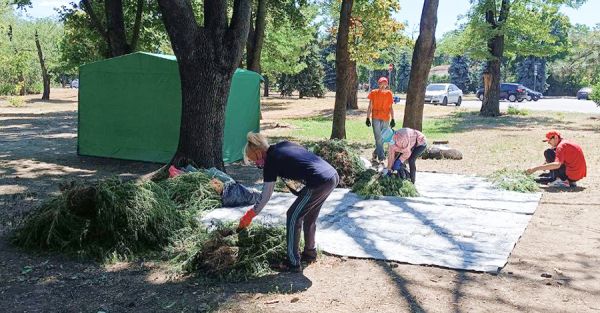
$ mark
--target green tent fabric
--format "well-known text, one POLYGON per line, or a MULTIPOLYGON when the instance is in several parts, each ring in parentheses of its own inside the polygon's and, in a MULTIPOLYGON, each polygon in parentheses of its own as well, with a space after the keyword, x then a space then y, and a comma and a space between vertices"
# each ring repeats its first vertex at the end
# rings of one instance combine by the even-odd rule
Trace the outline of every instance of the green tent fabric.
MULTIPOLYGON (((162 55, 139 52, 123 56, 87 64, 80 67, 78 150, 79 155, 95 156, 165 163, 169 161, 175 152, 178 143, 181 112, 181 90, 177 62, 174 56, 162 55)), ((239 69, 234 74, 226 108, 223 151, 224 162, 229 163, 242 159, 243 155, 242 151, 246 140, 246 133, 250 131, 259 131, 260 115, 260 86, 261 76, 255 72, 239 69)))

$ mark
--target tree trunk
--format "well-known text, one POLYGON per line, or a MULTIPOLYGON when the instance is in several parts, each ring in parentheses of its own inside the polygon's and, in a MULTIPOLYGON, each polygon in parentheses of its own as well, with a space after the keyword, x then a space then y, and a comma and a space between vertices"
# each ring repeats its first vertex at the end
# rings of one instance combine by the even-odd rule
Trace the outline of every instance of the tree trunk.
MULTIPOLYGON (((499 104, 501 69, 501 62, 503 57, 504 45, 504 35, 496 35, 488 40, 488 49, 492 56, 492 59, 487 62, 487 70, 490 76, 489 79, 489 88, 484 88, 484 98, 480 112, 480 115, 494 117, 500 115, 499 104)), ((510 7, 509 0, 502 0, 501 9, 498 21, 496 21, 496 5, 494 1, 488 0, 493 2, 487 4, 488 9, 485 14, 486 22, 490 25, 492 29, 499 29, 507 19, 510 7)))
POLYGON ((413 51, 411 66, 410 77, 407 91, 405 113, 403 123, 403 127, 407 127, 419 130, 422 130, 423 113, 425 92, 428 76, 432 63, 436 46, 435 41, 435 33, 437 22, 437 12, 439 0, 425 0, 420 21, 420 32, 413 51))
POLYGON ((43 83, 43 91, 42 100, 49 100, 50 92, 50 78, 45 65, 45 61, 43 55, 42 49, 40 44, 37 29, 35 32, 35 41, 40 64, 42 73, 43 83))
POLYGON ((487 71, 488 79, 487 83, 484 77, 484 97, 480 111, 480 115, 485 116, 494 117, 500 115, 499 103, 500 89, 501 64, 499 59, 487 61, 487 71))
POLYGON ((132 52, 136 50, 140 35, 141 25, 143 12, 144 8, 144 4, 145 0, 139 0, 137 1, 136 10, 136 15, 133 29, 130 43, 129 48, 130 52, 132 52))
POLYGON ((25 79, 23 73, 24 72, 19 72, 17 79, 18 81, 19 87, 20 85, 19 94, 20 96, 24 96, 26 94, 25 79))
POLYGON ((227 24, 227 1, 208 1, 204 3, 204 28, 197 24, 190 2, 186 0, 158 0, 159 6, 166 29, 171 41, 173 50, 177 58, 181 81, 182 101, 182 113, 178 148, 170 164, 178 163, 182 160, 190 160, 202 167, 217 167, 223 170, 222 149, 225 108, 233 74, 241 59, 248 32, 251 8, 250 0, 235 0, 231 22, 227 24))
POLYGON ((251 26, 249 33, 247 45, 247 69, 256 72, 261 73, 261 67, 260 62, 263 44, 266 25, 267 4, 267 0, 258 0, 257 8, 256 17, 253 27, 251 26))
POLYGON ((264 80, 264 88, 263 95, 264 97, 268 97, 269 95, 269 80, 267 76, 263 76, 264 80))
POLYGON ((122 0, 105 0, 105 9, 107 24, 107 33, 110 40, 110 48, 113 57, 124 55, 130 53, 130 48, 127 42, 124 21, 122 0))
POLYGON ((351 72, 351 63, 348 44, 349 40, 349 28, 353 3, 353 0, 343 0, 341 6, 336 48, 336 93, 331 139, 346 139, 346 134, 345 130, 346 110, 348 96, 350 92, 351 72))
POLYGON ((347 110, 351 110, 358 109, 358 105, 357 101, 358 95, 358 76, 356 62, 354 60, 350 62, 350 86, 350 90, 348 94, 347 106, 346 107, 347 110))

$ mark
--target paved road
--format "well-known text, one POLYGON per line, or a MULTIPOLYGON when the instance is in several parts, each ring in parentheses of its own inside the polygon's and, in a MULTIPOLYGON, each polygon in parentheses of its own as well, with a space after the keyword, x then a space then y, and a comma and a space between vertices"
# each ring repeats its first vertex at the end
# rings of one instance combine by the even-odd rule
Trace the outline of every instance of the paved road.
MULTIPOLYGON (((553 99, 541 99, 537 102, 533 101, 514 102, 504 101, 500 101, 500 110, 505 111, 509 105, 515 106, 520 108, 532 110, 547 111, 575 112, 586 113, 593 113, 600 114, 600 108, 592 100, 563 99, 551 98, 553 99)), ((462 106, 468 108, 481 108, 481 101, 476 101, 463 101, 462 106)))

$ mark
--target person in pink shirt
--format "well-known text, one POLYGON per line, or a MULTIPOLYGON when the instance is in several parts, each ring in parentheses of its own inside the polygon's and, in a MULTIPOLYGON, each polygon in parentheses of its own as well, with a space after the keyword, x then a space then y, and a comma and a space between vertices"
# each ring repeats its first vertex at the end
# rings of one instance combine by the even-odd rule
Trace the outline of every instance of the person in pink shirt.
POLYGON ((386 173, 395 169, 394 164, 397 159, 402 164, 408 161, 411 182, 415 183, 416 175, 416 159, 426 150, 426 137, 420 131, 409 128, 402 128, 394 132, 392 129, 387 129, 382 137, 389 143, 388 152, 388 157, 387 168, 383 171, 386 173))

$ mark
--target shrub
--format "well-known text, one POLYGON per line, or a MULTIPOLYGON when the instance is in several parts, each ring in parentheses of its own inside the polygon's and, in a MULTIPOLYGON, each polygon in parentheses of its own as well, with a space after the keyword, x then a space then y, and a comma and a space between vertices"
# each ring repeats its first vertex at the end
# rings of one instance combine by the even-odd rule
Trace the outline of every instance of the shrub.
POLYGON ((598 83, 598 84, 592 87, 592 92, 590 95, 590 99, 594 101, 599 107, 600 105, 600 83, 598 83))

